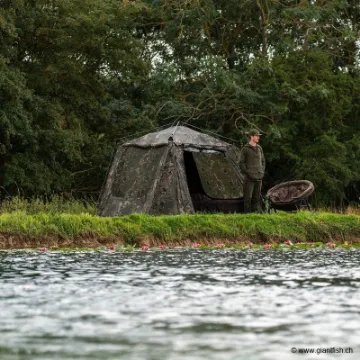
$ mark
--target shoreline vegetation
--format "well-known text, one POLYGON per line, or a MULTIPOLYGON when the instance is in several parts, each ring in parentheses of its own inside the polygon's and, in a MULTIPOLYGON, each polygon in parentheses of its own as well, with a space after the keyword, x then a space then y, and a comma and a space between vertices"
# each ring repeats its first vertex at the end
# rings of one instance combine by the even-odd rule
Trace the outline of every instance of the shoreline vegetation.
POLYGON ((136 214, 120 217, 100 217, 96 215, 96 208, 94 204, 84 204, 76 201, 66 202, 61 199, 56 199, 47 204, 40 201, 28 201, 14 198, 11 202, 3 203, 0 209, 0 249, 106 249, 118 251, 138 249, 145 250, 153 248, 160 249, 178 247, 209 248, 275 248, 284 247, 301 248, 325 246, 333 248, 345 248, 360 247, 360 216, 354 211, 343 214, 320 211, 300 211, 296 213, 281 212, 268 214, 203 214, 167 216, 153 216, 142 214, 136 214))

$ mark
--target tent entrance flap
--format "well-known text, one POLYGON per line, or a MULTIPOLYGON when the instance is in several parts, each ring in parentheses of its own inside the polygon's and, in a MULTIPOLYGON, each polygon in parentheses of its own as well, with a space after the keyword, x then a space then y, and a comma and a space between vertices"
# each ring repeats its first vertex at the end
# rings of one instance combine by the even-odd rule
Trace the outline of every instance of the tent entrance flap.
POLYGON ((195 211, 208 212, 222 212, 226 213, 233 212, 243 212, 243 200, 241 196, 241 183, 234 172, 232 167, 222 152, 200 152, 184 151, 184 160, 187 183, 195 211))

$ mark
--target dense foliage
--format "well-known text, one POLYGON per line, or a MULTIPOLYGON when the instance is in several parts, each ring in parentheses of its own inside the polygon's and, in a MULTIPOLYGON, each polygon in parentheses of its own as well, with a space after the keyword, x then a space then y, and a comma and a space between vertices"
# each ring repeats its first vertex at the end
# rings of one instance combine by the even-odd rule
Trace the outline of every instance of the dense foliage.
POLYGON ((256 126, 265 133, 262 144, 267 157, 266 189, 281 181, 301 178, 315 182, 317 203, 337 206, 349 201, 356 201, 360 194, 360 69, 359 54, 360 6, 358 0, 141 0, 0 0, 0 184, 3 194, 37 197, 58 194, 80 197, 98 196, 114 147, 114 143, 134 134, 140 135, 165 124, 181 121, 235 140, 239 146, 246 140, 243 136, 245 130, 256 126))

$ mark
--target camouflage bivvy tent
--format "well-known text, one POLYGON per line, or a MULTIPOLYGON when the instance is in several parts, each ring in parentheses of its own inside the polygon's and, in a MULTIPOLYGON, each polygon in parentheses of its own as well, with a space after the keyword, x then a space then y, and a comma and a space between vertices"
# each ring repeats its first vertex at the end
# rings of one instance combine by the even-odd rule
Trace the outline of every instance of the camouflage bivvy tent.
POLYGON ((155 215, 193 213, 197 211, 218 212, 243 212, 243 177, 238 166, 239 151, 235 146, 184 126, 173 126, 161 131, 148 134, 140 138, 124 143, 118 147, 100 198, 99 207, 99 215, 104 216, 117 216, 135 213, 146 213, 155 215))

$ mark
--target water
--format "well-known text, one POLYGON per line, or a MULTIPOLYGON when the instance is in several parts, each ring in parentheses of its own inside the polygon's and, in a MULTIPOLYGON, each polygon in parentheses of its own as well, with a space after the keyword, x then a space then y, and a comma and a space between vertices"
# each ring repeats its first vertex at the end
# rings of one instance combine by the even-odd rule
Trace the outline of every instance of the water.
POLYGON ((73 253, 49 252, 45 253, 18 251, 0 252, 0 360, 77 359, 183 360, 188 359, 226 360, 239 359, 358 359, 360 350, 360 251, 324 250, 302 250, 240 251, 236 250, 175 250, 122 253, 109 252, 73 253), (313 349, 326 348, 352 348, 353 354, 300 354, 291 352, 292 347, 313 349))

